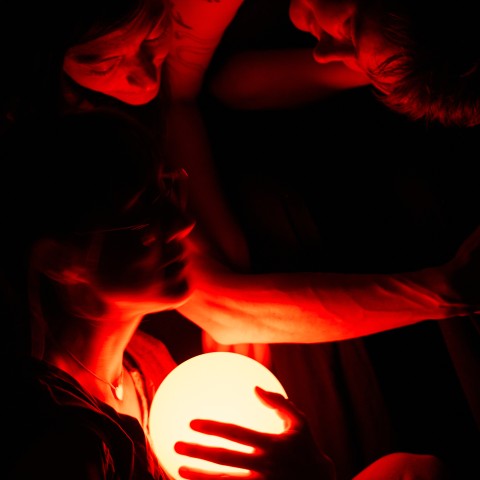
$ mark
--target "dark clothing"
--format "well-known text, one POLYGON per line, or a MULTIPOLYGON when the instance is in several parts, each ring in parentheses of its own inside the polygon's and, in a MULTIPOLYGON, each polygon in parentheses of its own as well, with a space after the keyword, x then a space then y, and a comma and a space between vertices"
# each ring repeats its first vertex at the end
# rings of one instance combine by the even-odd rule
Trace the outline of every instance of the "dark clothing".
MULTIPOLYGON (((112 408, 86 392, 76 380, 67 373, 48 363, 31 358, 27 358, 12 370, 12 392, 13 400, 9 413, 13 422, 11 439, 7 439, 7 455, 4 462, 7 467, 1 477, 7 479, 74 479, 157 480, 166 478, 150 446, 143 428, 137 420, 127 415, 119 414, 112 408)), ((169 372, 176 366, 163 343, 142 332, 137 332, 128 347, 124 360, 124 365, 134 379, 142 379, 141 393, 147 412, 157 388, 169 372)))
MULTIPOLYGON (((253 269, 258 273, 285 272, 385 273, 413 271, 440 265, 449 260, 480 223, 477 178, 470 165, 471 152, 477 148, 479 129, 451 130, 411 122, 385 109, 366 89, 358 89, 318 103, 291 110, 233 111, 212 100, 205 111, 210 130, 220 175, 250 243, 253 269), (438 162, 438 158, 449 158, 449 162, 438 162)), ((426 322, 358 339, 316 344, 272 344, 272 368, 294 402, 306 414, 319 444, 336 463, 338 480, 347 480, 383 455, 396 451, 436 454, 450 466, 454 480, 480 478, 479 388, 480 354, 479 316, 426 322)), ((469 287, 476 293, 477 281, 469 287)))

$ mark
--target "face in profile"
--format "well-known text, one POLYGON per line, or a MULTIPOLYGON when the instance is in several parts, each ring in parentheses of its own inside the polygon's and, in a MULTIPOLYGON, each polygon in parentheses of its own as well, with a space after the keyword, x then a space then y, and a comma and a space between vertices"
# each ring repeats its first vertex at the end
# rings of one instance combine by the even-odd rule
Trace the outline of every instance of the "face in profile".
POLYGON ((155 182, 150 181, 136 190, 121 206, 114 217, 99 227, 86 234, 90 237, 90 245, 88 253, 91 285, 107 303, 128 303, 148 313, 177 307, 187 299, 190 293, 188 279, 186 273, 187 256, 184 241, 193 228, 193 223, 181 207, 180 191, 186 175, 182 169, 178 171, 162 171, 155 182))
POLYGON ((63 67, 66 74, 74 81, 83 87, 113 97, 130 105, 140 105, 148 103, 156 97, 160 89, 161 83, 161 68, 169 51, 172 32, 170 14, 168 9, 163 9, 162 13, 156 15, 145 8, 128 24, 106 34, 84 43, 71 47, 66 53, 63 67))
POLYGON ((139 122, 118 112, 95 109, 85 112, 66 115, 51 126, 49 122, 36 127, 31 136, 29 129, 22 138, 36 139, 25 144, 16 155, 23 159, 38 158, 33 153, 41 150, 43 162, 29 162, 26 176, 22 169, 15 174, 24 179, 25 218, 29 230, 25 234, 35 246, 32 265, 64 288, 71 307, 84 305, 85 300, 83 294, 84 286, 114 312, 117 306, 140 315, 176 308, 188 299, 190 292, 186 239, 195 224, 185 210, 186 174, 184 170, 167 169, 152 137, 139 122))
POLYGON ((297 28, 310 33, 318 40, 313 53, 315 60, 319 63, 342 62, 348 67, 354 70, 366 73, 373 71, 388 57, 393 53, 392 48, 380 33, 379 25, 374 16, 360 9, 360 0, 290 0, 290 19, 297 28))

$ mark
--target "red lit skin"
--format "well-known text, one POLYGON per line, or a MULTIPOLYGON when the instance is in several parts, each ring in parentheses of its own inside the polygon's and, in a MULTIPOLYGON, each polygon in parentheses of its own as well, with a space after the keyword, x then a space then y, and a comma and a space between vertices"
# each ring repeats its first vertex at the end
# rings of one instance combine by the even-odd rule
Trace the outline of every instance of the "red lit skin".
MULTIPOLYGON (((143 105, 153 100, 159 91, 164 70, 168 71, 170 108, 168 113, 169 131, 169 158, 172 163, 186 168, 189 173, 192 191, 190 204, 196 206, 196 215, 199 219, 198 237, 201 231, 206 231, 209 238, 214 239, 208 247, 216 251, 231 265, 244 269, 249 265, 248 249, 243 234, 236 221, 229 212, 218 184, 204 127, 195 102, 205 70, 226 28, 234 16, 242 1, 211 2, 194 0, 175 0, 171 13, 160 18, 153 12, 144 12, 130 25, 91 42, 73 47, 68 51, 64 63, 64 71, 76 82, 86 88, 111 96, 131 105, 143 105)), ((206 247, 208 242, 201 243, 206 247)))
POLYGON ((134 22, 107 35, 86 43, 70 48, 64 60, 64 70, 75 82, 84 87, 113 97, 128 104, 135 105, 146 104, 155 98, 159 92, 161 80, 161 68, 169 51, 172 37, 172 28, 168 13, 158 17, 153 16, 145 10, 134 22))
POLYGON ((235 16, 244 0, 207 1, 190 0, 173 0, 174 36, 169 56, 167 58, 167 67, 171 85, 171 89, 169 93, 174 101, 188 101, 196 98, 201 87, 204 73, 209 64, 213 54, 219 43, 225 30, 235 16))
POLYGON ((236 274, 217 262, 205 257, 198 256, 191 259, 192 284, 194 291, 191 299, 180 308, 181 312, 207 331, 218 342, 224 344, 239 344, 251 342, 266 343, 310 343, 334 341, 360 337, 413 324, 427 320, 440 320, 458 316, 464 316, 480 311, 480 298, 471 286, 478 284, 478 268, 480 245, 480 228, 477 228, 465 241, 452 260, 443 265, 423 269, 418 271, 393 274, 350 274, 322 273, 236 274))
MULTIPOLYGON (((186 273, 186 248, 183 243, 193 227, 193 221, 173 204, 168 207, 163 205, 159 223, 154 223, 145 228, 130 230, 109 230, 98 232, 86 233, 91 239, 89 248, 82 249, 46 240, 36 246, 33 257, 41 265, 45 264, 43 273, 56 282, 63 298, 68 299, 68 307, 72 315, 71 321, 63 322, 61 329, 56 332, 56 342, 73 353, 88 368, 104 379, 116 379, 122 368, 124 350, 145 314, 178 308, 191 294, 186 273), (52 263, 43 260, 49 258, 58 259, 52 263)), ((129 376, 125 376, 125 389, 128 393, 123 403, 118 404, 102 387, 91 374, 79 368, 64 351, 53 344, 46 349, 45 360, 70 373, 80 382, 85 389, 120 412, 130 415, 141 421, 141 416, 133 385, 129 376)), ((124 214, 141 205, 142 189, 125 205, 124 214)))
POLYGON ((121 28, 105 36, 69 49, 64 61, 64 71, 76 82, 86 88, 111 96, 130 105, 141 105, 151 102, 157 95, 160 89, 164 65, 168 69, 171 86, 170 93, 172 100, 191 100, 195 98, 200 88, 203 75, 224 31, 234 16, 242 1, 236 0, 225 2, 199 2, 195 0, 177 0, 172 3, 172 12, 168 9, 160 16, 152 9, 143 11, 130 25, 121 28))
POLYGON ((216 96, 231 107, 243 109, 254 108, 285 108, 320 100, 340 90, 363 86, 371 83, 368 72, 374 69, 394 52, 379 33, 374 19, 368 17, 357 19, 357 0, 291 0, 289 12, 291 21, 298 29, 309 33, 317 39, 317 44, 313 50, 301 49, 243 52, 229 59, 212 81, 212 90, 216 96))
POLYGON ((231 108, 242 109, 289 108, 321 100, 339 91, 358 87, 370 84, 370 79, 362 73, 352 70, 339 61, 326 64, 315 63, 310 49, 276 49, 278 50, 241 52, 228 59, 211 81, 210 87, 213 94, 231 108))
MULTIPOLYGON (((329 458, 318 451, 314 446, 314 442, 308 425, 302 413, 287 399, 277 393, 269 392, 257 387, 256 392, 261 401, 268 406, 277 410, 278 414, 284 419, 286 427, 285 433, 279 434, 269 434, 255 431, 235 425, 215 421, 198 419, 191 422, 191 429, 209 435, 219 436, 254 448, 254 453, 244 453, 216 447, 205 446, 183 442, 176 442, 175 449, 177 453, 221 464, 245 469, 250 471, 248 475, 239 476, 238 478, 279 480, 297 478, 335 480, 334 466, 329 458)), ((193 480, 205 480, 218 478, 219 473, 210 473, 186 467, 180 467, 179 472, 183 478, 193 480)), ((237 478, 232 474, 228 478, 237 478)))
POLYGON ((193 221, 176 205, 164 202, 158 207, 150 205, 147 190, 141 188, 124 207, 122 213, 126 216, 144 208, 159 210, 152 215, 151 223, 128 230, 108 229, 91 233, 92 245, 86 253, 84 275, 88 280, 90 286, 117 316, 124 309, 129 316, 131 310, 144 314, 172 308, 184 302, 189 295, 190 291, 185 271, 187 253, 185 243, 194 226, 193 221))
MULTIPOLYGON (((185 267, 187 262, 185 248, 182 241, 192 228, 193 224, 189 223, 176 230, 172 230, 167 236, 156 226, 147 227, 144 231, 132 233, 138 236, 139 249, 136 254, 129 254, 129 250, 122 249, 123 259, 121 263, 116 257, 116 270, 110 268, 115 259, 111 261, 99 260, 98 266, 107 265, 109 271, 98 270, 89 276, 90 287, 94 289, 99 296, 116 318, 125 311, 128 318, 132 312, 143 315, 157 311, 174 308, 183 303, 189 294, 188 283, 185 273, 185 267)), ((117 252, 111 252, 108 247, 115 242, 115 238, 107 241, 104 236, 115 236, 115 232, 103 234, 93 234, 97 237, 102 236, 103 257, 118 256, 117 252)))
MULTIPOLYGON (((316 449, 307 423, 302 413, 287 399, 277 393, 269 392, 257 387, 256 392, 259 398, 267 405, 275 409, 285 421, 286 429, 284 433, 275 435, 258 432, 234 425, 208 420, 194 419, 190 425, 193 430, 209 435, 217 436, 253 447, 253 453, 246 453, 178 441, 175 445, 175 451, 183 455, 248 470, 248 473, 235 475, 229 474, 227 478, 239 478, 253 480, 289 480, 293 479, 312 480, 336 480, 335 467, 329 457, 316 449)), ((396 452, 381 457, 354 476, 352 480, 395 479, 412 479, 447 480, 446 468, 442 461, 433 455, 396 452)), ((179 468, 179 474, 184 478, 190 480, 211 480, 223 477, 218 472, 212 473, 183 466, 179 468)))
POLYGON ((289 13, 291 21, 300 30, 311 33, 318 41, 313 53, 315 60, 319 63, 342 62, 351 69, 362 72, 366 72, 380 64, 391 52, 387 47, 385 40, 377 31, 376 22, 371 18, 363 18, 358 23, 357 14, 358 0, 291 0, 289 13))
MULTIPOLYGON (((203 124, 196 107, 195 100, 201 86, 204 73, 225 29, 230 23, 242 2, 238 0, 215 2, 192 0, 177 0, 172 2, 171 21, 168 15, 160 17, 153 12, 144 12, 133 23, 106 36, 70 49, 64 60, 64 72, 81 86, 113 97, 130 105, 141 105, 149 103, 159 94, 163 73, 168 72, 170 107, 168 114, 169 130, 169 158, 172 163, 187 168, 190 178, 190 205, 194 205, 198 227, 194 235, 201 246, 240 270, 246 270, 249 265, 248 247, 242 231, 229 211, 218 184, 203 124)), ((260 360, 268 356, 264 346, 255 348, 262 351, 252 357, 260 360)))

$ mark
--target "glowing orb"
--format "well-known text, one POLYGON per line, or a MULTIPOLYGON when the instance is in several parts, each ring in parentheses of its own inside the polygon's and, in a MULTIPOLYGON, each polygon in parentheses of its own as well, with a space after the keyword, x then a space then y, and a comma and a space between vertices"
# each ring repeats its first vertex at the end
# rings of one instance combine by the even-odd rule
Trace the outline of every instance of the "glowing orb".
POLYGON ((263 404, 254 391, 256 385, 266 390, 279 393, 287 397, 285 390, 272 372, 258 362, 244 355, 228 352, 214 352, 196 356, 180 364, 165 378, 155 395, 151 408, 149 426, 154 450, 165 470, 176 480, 181 480, 178 470, 181 465, 215 472, 232 473, 247 472, 242 469, 224 466, 178 454, 174 450, 174 444, 178 441, 183 441, 211 446, 218 446, 244 452, 251 452, 253 448, 218 437, 201 434, 190 429, 189 424, 192 419, 207 419, 236 424, 254 430, 270 433, 282 433, 285 428, 284 422, 273 409, 263 404))

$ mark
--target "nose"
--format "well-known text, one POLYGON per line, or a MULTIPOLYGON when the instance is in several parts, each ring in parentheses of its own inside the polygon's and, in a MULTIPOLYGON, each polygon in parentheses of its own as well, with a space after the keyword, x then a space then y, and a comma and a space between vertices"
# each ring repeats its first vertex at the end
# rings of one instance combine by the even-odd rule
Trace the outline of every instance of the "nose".
POLYGON ((151 246, 158 242, 161 242, 166 244, 175 241, 181 241, 188 237, 195 225, 195 222, 188 214, 177 212, 172 213, 167 223, 165 220, 167 219, 164 212, 160 221, 152 223, 148 230, 144 232, 142 239, 142 244, 145 246, 151 246))
POLYGON ((349 64, 356 61, 356 52, 353 43, 349 40, 338 40, 324 31, 322 34, 314 50, 314 58, 317 63, 327 63, 339 61, 349 64))
POLYGON ((130 85, 142 88, 144 90, 150 91, 156 88, 159 81, 160 69, 155 65, 151 56, 146 52, 140 50, 132 59, 129 66, 129 71, 127 75, 127 81, 130 85))

